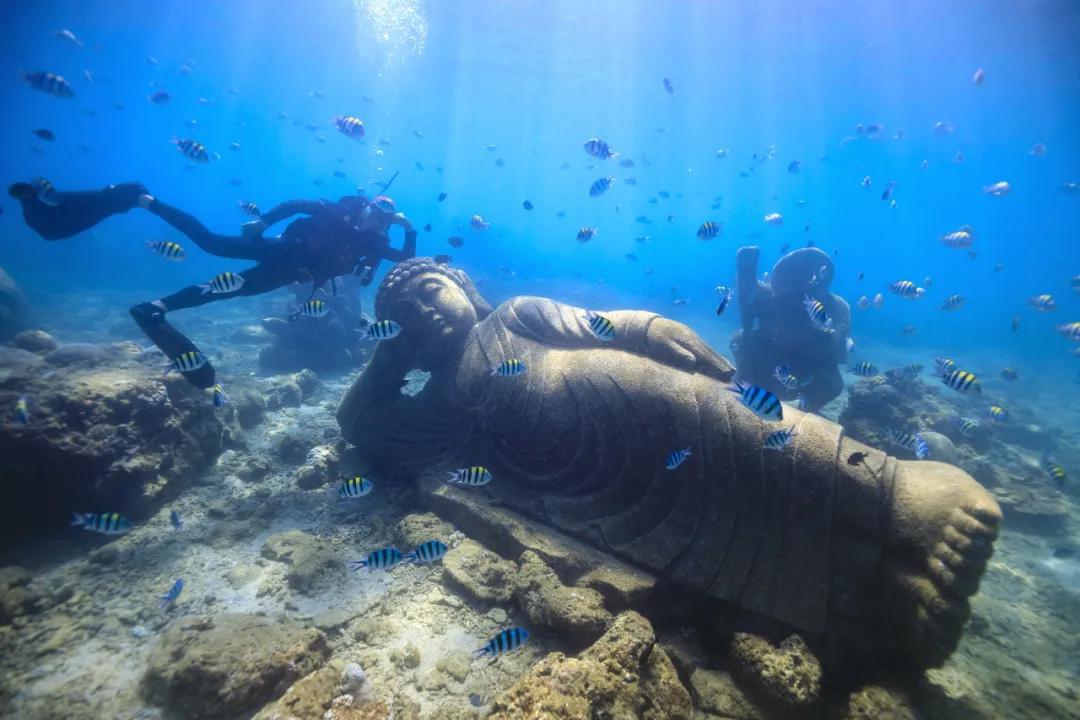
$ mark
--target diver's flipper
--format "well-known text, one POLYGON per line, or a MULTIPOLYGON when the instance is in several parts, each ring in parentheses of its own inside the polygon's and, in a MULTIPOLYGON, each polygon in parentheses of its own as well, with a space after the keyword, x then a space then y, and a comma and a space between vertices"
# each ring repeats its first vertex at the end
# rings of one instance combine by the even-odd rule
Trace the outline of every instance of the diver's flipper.
POLYGON ((24 218, 28 226, 48 241, 67 238, 92 227, 111 215, 125 212, 137 206, 139 196, 148 192, 139 182, 113 185, 100 190, 68 192, 55 191, 52 195, 55 205, 43 203, 37 196, 32 185, 25 183, 16 183, 9 187, 9 195, 20 200, 24 218))
MULTIPOLYGON (((170 360, 185 352, 199 350, 194 344, 165 320, 165 312, 159 307, 151 303, 142 303, 131 308, 130 314, 146 335, 170 360)), ((182 373, 184 378, 200 389, 207 389, 216 385, 216 373, 211 363, 207 363, 196 370, 182 373)))

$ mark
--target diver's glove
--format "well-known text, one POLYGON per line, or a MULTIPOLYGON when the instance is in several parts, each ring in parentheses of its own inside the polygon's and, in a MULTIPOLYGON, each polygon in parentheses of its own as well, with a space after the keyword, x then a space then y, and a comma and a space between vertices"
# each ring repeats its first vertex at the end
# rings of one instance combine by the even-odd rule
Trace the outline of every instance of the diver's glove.
POLYGON ((266 223, 260 219, 256 219, 241 225, 241 235, 244 237, 256 237, 260 236, 266 228, 266 223))

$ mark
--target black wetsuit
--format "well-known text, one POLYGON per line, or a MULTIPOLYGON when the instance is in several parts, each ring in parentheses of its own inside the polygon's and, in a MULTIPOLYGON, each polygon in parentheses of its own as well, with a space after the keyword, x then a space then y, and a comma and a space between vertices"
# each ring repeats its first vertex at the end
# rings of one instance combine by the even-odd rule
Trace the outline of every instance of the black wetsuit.
MULTIPOLYGON (((401 261, 415 255, 416 231, 408 229, 401 250, 390 247, 385 225, 376 229, 358 229, 359 219, 367 204, 364 198, 354 197, 337 202, 301 200, 286 201, 261 216, 265 228, 300 213, 308 216, 291 222, 280 237, 244 236, 227 236, 211 232, 192 215, 154 199, 147 209, 185 235, 203 250, 216 256, 256 261, 257 265, 237 273, 245 279, 238 291, 222 295, 205 291, 200 285, 190 286, 157 301, 140 303, 129 310, 141 329, 171 360, 186 351, 198 350, 194 344, 165 320, 165 312, 197 306, 232 297, 259 295, 295 282, 312 281, 317 288, 337 276, 355 273, 362 275, 361 284, 369 285, 381 260, 401 261)), ((10 194, 21 200, 25 222, 47 240, 59 240, 90 228, 108 216, 129 211, 147 191, 139 183, 128 183, 90 192, 54 192, 55 207, 41 202, 26 183, 12 186, 10 194)), ((209 362, 200 369, 185 373, 186 378, 201 389, 214 386, 216 373, 209 362)))

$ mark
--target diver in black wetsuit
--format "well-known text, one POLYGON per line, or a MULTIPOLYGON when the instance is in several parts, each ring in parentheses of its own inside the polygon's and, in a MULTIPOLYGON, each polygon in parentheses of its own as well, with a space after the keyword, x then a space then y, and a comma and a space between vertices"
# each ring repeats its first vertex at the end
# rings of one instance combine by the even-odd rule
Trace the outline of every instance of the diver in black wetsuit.
MULTIPOLYGON (((165 313, 231 297, 259 295, 295 282, 311 281, 315 290, 340 275, 355 274, 361 277, 360 285, 369 286, 382 259, 397 262, 415 256, 417 234, 403 214, 397 213, 392 200, 382 195, 370 200, 362 196, 342 197, 338 202, 299 200, 285 202, 243 226, 240 237, 213 234, 194 217, 152 197, 140 183, 125 183, 90 192, 55 192, 50 188, 46 197, 32 184, 18 183, 10 187, 9 194, 20 200, 27 224, 47 240, 60 240, 92 227, 111 215, 142 207, 166 221, 208 253, 222 257, 252 260, 258 264, 238 273, 245 280, 239 289, 227 294, 204 292, 204 286, 190 286, 161 299, 136 305, 129 311, 142 330, 171 360, 188 351, 198 351, 194 344, 165 320, 165 313), (279 237, 263 237, 262 232, 274 224, 298 214, 306 215, 290 223, 279 237), (391 248, 387 230, 393 225, 401 225, 406 232, 402 249, 391 248)), ((198 388, 211 388, 215 383, 215 371, 209 362, 183 375, 198 388)))

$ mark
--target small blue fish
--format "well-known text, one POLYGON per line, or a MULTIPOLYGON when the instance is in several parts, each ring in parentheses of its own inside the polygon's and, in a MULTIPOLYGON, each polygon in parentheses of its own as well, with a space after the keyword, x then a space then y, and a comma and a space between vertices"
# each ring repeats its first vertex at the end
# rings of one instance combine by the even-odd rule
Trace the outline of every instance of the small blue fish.
POLYGON ((982 426, 976 419, 968 417, 960 417, 955 419, 955 426, 962 435, 966 437, 971 437, 982 426))
POLYGON ((523 362, 515 358, 505 360, 491 368, 491 375, 494 376, 512 377, 520 375, 526 372, 526 367, 523 362))
POLYGON ((779 421, 783 419, 782 405, 779 399, 770 391, 755 385, 743 385, 736 380, 733 386, 728 389, 739 395, 741 403, 763 419, 779 421))
POLYGON ((228 397, 220 384, 215 384, 213 388, 212 397, 213 406, 216 408, 220 408, 228 403, 228 397))
POLYGON ((29 405, 29 400, 26 395, 22 395, 18 399, 15 405, 15 419, 21 424, 25 425, 30 422, 29 405))
POLYGON ((732 298, 732 294, 731 290, 724 286, 718 286, 716 290, 720 295, 720 299, 716 310, 716 314, 718 317, 723 315, 732 298))
POLYGON ((171 604, 177 601, 184 587, 184 583, 182 579, 176 579, 174 583, 167 592, 159 596, 160 602, 159 608, 164 609, 171 604))
POLYGON ((371 552, 364 560, 349 561, 348 565, 351 570, 356 571, 363 569, 369 572, 373 570, 387 570, 392 568, 401 563, 404 557, 400 551, 395 547, 387 547, 371 552))
POLYGON ((792 441, 798 432, 794 428, 790 428, 775 431, 766 437, 763 448, 771 450, 783 451, 792 441))
POLYGON ((169 517, 171 526, 176 530, 179 531, 183 530, 184 526, 182 518, 176 510, 172 510, 169 517))
POLYGON ((673 451, 666 456, 665 468, 670 471, 674 470, 681 466, 690 455, 691 457, 691 447, 686 448, 673 451))
POLYGON ((597 197, 605 193, 615 181, 615 176, 609 176, 607 177, 599 178, 590 186, 589 193, 590 197, 597 197))
POLYGON ((438 540, 428 540, 420 545, 414 550, 406 554, 403 562, 429 563, 442 559, 448 551, 447 545, 438 540))
POLYGON ((662 79, 663 86, 665 90, 669 94, 674 94, 674 86, 669 78, 666 77, 662 79))
POLYGON ((370 339, 378 340, 391 339, 399 335, 402 329, 399 323, 392 320, 379 320, 368 326, 367 335, 370 339))
POLYGON ((110 535, 116 535, 128 532, 131 528, 130 520, 118 513, 73 513, 71 527, 81 527, 89 531, 110 535))
POLYGON ((789 163, 787 168, 787 172, 792 174, 796 174, 800 171, 802 163, 800 160, 794 160, 789 163))
POLYGON ((528 631, 519 627, 514 627, 502 631, 491 639, 485 645, 474 652, 474 659, 487 656, 496 657, 517 649, 525 644, 529 637, 528 631))

